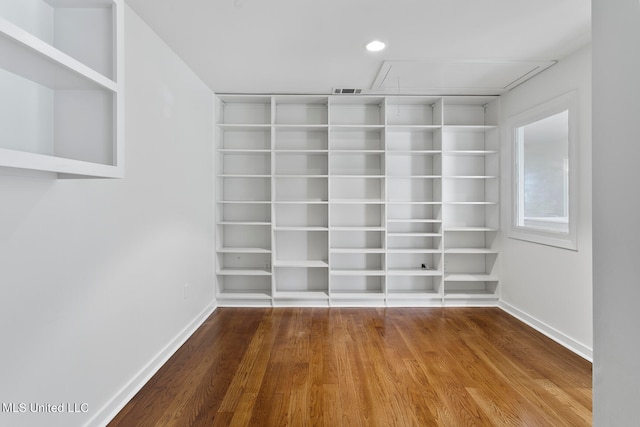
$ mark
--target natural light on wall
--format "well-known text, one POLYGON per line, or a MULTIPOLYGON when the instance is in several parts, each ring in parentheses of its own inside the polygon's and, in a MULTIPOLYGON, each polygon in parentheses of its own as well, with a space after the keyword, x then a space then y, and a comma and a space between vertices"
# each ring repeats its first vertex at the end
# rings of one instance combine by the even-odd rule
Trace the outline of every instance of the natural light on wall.
POLYGON ((575 123, 575 94, 571 93, 508 119, 508 125, 513 151, 513 167, 512 216, 510 237, 570 249, 577 249, 575 215, 576 182, 574 166, 576 146, 575 123))

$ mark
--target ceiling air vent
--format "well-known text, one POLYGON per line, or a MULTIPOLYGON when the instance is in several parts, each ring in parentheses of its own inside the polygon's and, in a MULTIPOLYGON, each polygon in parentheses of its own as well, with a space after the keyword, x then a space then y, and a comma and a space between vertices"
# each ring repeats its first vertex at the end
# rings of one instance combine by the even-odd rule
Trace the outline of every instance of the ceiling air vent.
POLYGON ((336 88, 333 90, 333 94, 360 94, 362 93, 362 89, 348 88, 336 88))

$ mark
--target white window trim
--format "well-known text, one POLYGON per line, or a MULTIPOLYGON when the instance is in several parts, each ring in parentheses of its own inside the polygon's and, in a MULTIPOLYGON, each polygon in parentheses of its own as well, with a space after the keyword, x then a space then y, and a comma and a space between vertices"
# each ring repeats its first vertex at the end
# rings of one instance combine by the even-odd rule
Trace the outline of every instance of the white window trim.
POLYGON ((506 122, 507 140, 512 151, 511 166, 511 193, 509 226, 507 234, 509 238, 527 241, 577 251, 578 191, 578 108, 577 91, 572 91, 509 118, 506 122), (568 143, 569 157, 569 182, 568 186, 569 210, 569 233, 546 231, 534 228, 519 226, 517 221, 519 197, 518 182, 522 179, 517 168, 519 152, 516 147, 518 128, 561 112, 569 110, 569 139, 568 143))

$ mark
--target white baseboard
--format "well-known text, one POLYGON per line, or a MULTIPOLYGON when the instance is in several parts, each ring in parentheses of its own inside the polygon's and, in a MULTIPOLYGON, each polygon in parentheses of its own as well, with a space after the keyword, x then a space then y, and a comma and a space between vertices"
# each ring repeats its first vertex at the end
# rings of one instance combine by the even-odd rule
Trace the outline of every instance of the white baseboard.
POLYGON ((541 321, 516 308, 510 304, 500 300, 499 307, 504 311, 525 323, 578 355, 591 362, 593 362, 593 349, 588 347, 541 321))
POLYGON ((186 341, 204 322, 215 310, 216 306, 212 305, 207 307, 168 344, 136 375, 132 378, 130 382, 126 385, 85 424, 85 427, 97 427, 107 425, 135 395, 186 341))

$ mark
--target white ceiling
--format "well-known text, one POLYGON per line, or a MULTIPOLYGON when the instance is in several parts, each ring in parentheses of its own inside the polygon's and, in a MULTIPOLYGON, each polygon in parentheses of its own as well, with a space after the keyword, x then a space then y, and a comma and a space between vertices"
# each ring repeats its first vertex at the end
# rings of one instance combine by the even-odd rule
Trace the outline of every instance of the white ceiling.
MULTIPOLYGON (((395 93, 432 93, 439 90, 432 81, 416 81, 416 75, 429 75, 407 64, 423 67, 427 64, 507 64, 511 61, 548 61, 561 59, 590 41, 590 0, 135 0, 126 1, 210 87, 215 93, 329 93, 336 87, 371 89, 385 64, 403 64, 393 77, 395 93), (364 45, 373 38, 387 42, 387 49, 377 53, 365 52, 364 45)), ((477 72, 487 73, 485 66, 477 72)))

